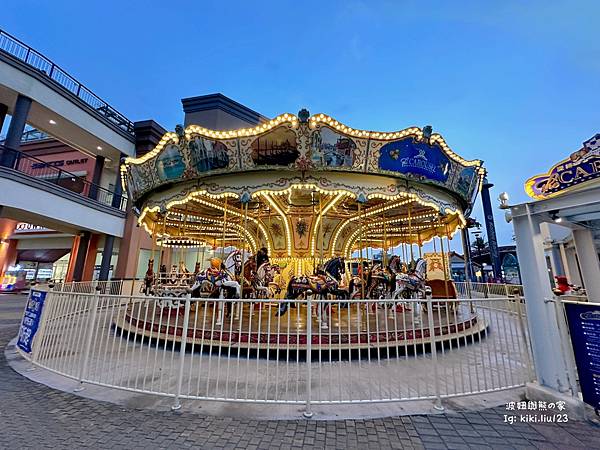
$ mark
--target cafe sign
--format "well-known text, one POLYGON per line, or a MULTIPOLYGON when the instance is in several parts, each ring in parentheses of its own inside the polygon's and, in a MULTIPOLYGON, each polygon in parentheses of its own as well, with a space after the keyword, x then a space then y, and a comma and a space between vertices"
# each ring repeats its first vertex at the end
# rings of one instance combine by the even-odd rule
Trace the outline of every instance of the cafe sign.
POLYGON ((528 195, 536 199, 542 199, 553 197, 582 184, 600 178, 600 133, 583 143, 583 147, 555 165, 545 174, 538 175, 531 178, 525 183, 525 189, 528 195))

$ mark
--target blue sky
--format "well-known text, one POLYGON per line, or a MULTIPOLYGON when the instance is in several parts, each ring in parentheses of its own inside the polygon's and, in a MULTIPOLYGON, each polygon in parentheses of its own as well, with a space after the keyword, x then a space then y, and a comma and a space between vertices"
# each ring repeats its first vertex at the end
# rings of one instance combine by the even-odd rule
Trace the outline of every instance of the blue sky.
MULTIPOLYGON (((600 41, 597 22, 600 11, 599 1, 500 1, 492 2, 438 1, 287 1, 267 2, 61 1, 4 0, 0 26, 49 57, 132 120, 153 119, 170 129, 183 120, 180 98, 219 91, 269 117, 307 107, 312 113, 324 112, 353 127, 380 130, 394 130, 431 124, 462 157, 483 159, 494 184, 493 199, 502 191, 508 191, 512 203, 528 200, 522 188, 527 177, 542 172, 581 146, 582 142, 600 130, 600 41)), ((502 211, 495 210, 500 244, 511 244, 512 226, 505 223, 502 211)), ((473 216, 483 218, 478 205, 473 216)))

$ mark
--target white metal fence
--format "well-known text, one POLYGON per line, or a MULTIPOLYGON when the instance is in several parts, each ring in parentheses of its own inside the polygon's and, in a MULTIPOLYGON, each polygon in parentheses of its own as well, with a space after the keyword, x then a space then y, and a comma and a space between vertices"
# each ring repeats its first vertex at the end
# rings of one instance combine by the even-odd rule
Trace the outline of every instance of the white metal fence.
POLYGON ((279 303, 249 299, 233 302, 221 299, 175 299, 105 293, 100 289, 94 293, 69 291, 64 287, 48 293, 41 322, 30 358, 34 364, 79 381, 134 391, 174 397, 177 407, 181 398, 268 403, 303 403, 310 415, 310 404, 386 402, 433 398, 439 407, 443 398, 500 390, 524 385, 532 376, 523 305, 519 298, 503 296, 471 299, 411 300, 395 305, 390 301, 354 300, 308 300, 292 302, 286 314, 277 315, 279 303))

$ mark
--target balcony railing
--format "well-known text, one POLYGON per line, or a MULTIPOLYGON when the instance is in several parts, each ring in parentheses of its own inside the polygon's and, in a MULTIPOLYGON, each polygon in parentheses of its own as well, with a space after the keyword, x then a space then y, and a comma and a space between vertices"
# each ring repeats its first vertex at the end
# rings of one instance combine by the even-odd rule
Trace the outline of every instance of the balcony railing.
POLYGON ((121 129, 133 136, 134 132, 133 123, 122 114, 99 97, 69 74, 43 55, 4 31, 0 30, 0 51, 8 54, 15 58, 20 60, 48 77, 63 88, 69 91, 96 111, 101 116, 121 129))
POLYGON ((28 175, 44 182, 54 184, 63 188, 81 195, 99 203, 121 210, 125 210, 126 204, 126 197, 117 191, 112 191, 90 182, 84 177, 73 174, 58 167, 53 166, 51 162, 47 162, 27 154, 20 151, 12 150, 0 144, 0 167, 6 167, 28 175))

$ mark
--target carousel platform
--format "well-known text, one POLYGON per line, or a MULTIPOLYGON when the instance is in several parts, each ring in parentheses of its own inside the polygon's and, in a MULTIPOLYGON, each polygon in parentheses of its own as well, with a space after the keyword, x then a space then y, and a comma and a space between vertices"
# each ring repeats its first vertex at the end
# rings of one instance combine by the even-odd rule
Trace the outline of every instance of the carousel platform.
MULTIPOLYGON (((345 307, 333 306, 326 316, 314 306, 311 316, 311 350, 316 351, 339 351, 377 349, 395 350, 399 353, 411 352, 418 353, 426 351, 425 346, 431 343, 431 329, 435 334, 436 342, 452 343, 460 340, 461 345, 470 343, 487 329, 487 324, 466 306, 457 304, 455 308, 433 308, 433 328, 429 323, 428 313, 420 308, 418 314, 411 310, 395 311, 388 307, 380 307, 375 310, 370 303, 368 310, 363 303, 359 309, 356 303, 345 307)), ((289 308, 285 315, 277 315, 278 303, 243 303, 243 307, 233 304, 230 316, 226 316, 214 302, 206 301, 191 309, 188 320, 186 345, 193 351, 213 351, 221 348, 274 351, 306 351, 309 339, 306 303, 289 308)), ((157 300, 144 305, 132 305, 114 323, 124 338, 180 343, 184 334, 184 308, 161 308, 157 300)))

